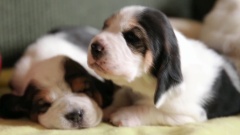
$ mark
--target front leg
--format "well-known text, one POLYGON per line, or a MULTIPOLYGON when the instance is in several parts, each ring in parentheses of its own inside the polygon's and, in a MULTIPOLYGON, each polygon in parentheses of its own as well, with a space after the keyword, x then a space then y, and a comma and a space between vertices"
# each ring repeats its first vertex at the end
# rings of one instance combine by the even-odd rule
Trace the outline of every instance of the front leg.
POLYGON ((134 105, 133 106, 125 107, 119 109, 115 112, 111 114, 110 119, 110 121, 113 125, 118 126, 123 126, 132 127, 144 125, 147 125, 148 122, 146 122, 148 117, 149 118, 150 118, 149 115, 150 110, 147 109, 150 108, 146 106, 134 105), (146 115, 148 116, 145 116, 146 115))
POLYGON ((153 106, 145 105, 134 105, 126 107, 125 107, 118 110, 110 116, 110 121, 113 125, 118 126, 122 126, 133 127, 137 126, 156 125, 172 125, 170 126, 177 125, 182 125, 188 123, 198 122, 203 120, 205 119, 197 119, 199 118, 197 115, 199 114, 194 115, 187 113, 182 113, 171 111, 173 112, 167 112, 157 109, 153 106))
POLYGON ((132 105, 132 100, 131 96, 132 90, 127 88, 121 88, 115 93, 112 104, 108 107, 103 110, 103 120, 105 121, 109 121, 111 114, 118 110, 120 108, 132 105))
POLYGON ((150 105, 152 104, 151 100, 148 99, 150 98, 147 98, 139 93, 133 92, 132 89, 124 87, 122 88, 121 88, 115 93, 112 104, 108 107, 103 110, 104 115, 103 118, 104 121, 108 121, 110 117, 112 114, 120 109, 129 106, 142 104, 140 105, 150 105))

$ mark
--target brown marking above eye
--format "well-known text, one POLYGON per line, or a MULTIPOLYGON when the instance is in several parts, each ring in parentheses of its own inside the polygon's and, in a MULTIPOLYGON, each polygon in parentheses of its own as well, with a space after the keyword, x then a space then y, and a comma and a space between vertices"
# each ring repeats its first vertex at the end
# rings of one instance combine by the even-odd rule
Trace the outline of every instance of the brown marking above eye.
POLYGON ((102 29, 106 29, 108 26, 107 20, 106 20, 103 25, 102 29))
POLYGON ((33 100, 35 101, 39 101, 44 100, 45 102, 49 102, 49 103, 53 102, 53 98, 51 96, 51 91, 49 90, 42 90, 38 92, 37 95, 36 94, 33 100))
POLYGON ((85 77, 77 77, 75 78, 70 81, 71 88, 73 92, 85 92, 85 90, 90 88, 90 85, 87 78, 85 77))
POLYGON ((113 20, 116 16, 116 14, 114 14, 105 20, 102 28, 103 30, 109 27, 109 26, 112 22, 113 20))

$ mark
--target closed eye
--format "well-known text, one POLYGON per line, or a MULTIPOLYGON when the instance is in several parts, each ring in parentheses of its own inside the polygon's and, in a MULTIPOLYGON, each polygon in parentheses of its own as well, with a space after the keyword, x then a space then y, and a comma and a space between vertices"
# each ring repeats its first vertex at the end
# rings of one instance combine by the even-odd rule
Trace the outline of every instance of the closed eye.
POLYGON ((87 95, 91 97, 93 96, 93 90, 89 88, 87 88, 74 92, 77 93, 82 93, 87 95))
POLYGON ((45 113, 48 109, 49 107, 50 109, 51 103, 44 101, 43 99, 39 99, 35 105, 34 108, 36 112, 42 114, 40 113, 45 113))

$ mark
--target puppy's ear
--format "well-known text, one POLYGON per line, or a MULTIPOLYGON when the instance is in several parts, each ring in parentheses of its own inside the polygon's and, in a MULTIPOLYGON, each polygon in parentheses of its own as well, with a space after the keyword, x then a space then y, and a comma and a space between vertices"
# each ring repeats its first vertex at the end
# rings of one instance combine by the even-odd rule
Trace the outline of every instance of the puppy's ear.
POLYGON ((181 66, 180 59, 178 44, 177 40, 174 33, 173 29, 170 24, 167 17, 164 14, 157 10, 153 9, 146 9, 142 14, 140 17, 139 22, 144 29, 145 29, 149 39, 149 44, 150 50, 153 56, 153 65, 151 71, 152 74, 156 77, 158 82, 157 87, 155 93, 154 102, 157 107, 159 106, 158 102, 159 102, 162 94, 175 85, 180 83, 182 80, 181 66))
POLYGON ((0 99, 0 117, 7 118, 18 118, 27 116, 27 115, 29 111, 28 109, 22 107, 21 103, 22 101, 22 97, 16 96, 12 94, 7 94, 3 95, 0 99))
POLYGON ((27 88, 25 93, 24 96, 18 96, 11 94, 7 94, 3 95, 0 99, 0 117, 13 119, 18 118, 25 117, 29 117, 32 104, 32 102, 33 98, 36 93, 36 91, 35 87, 32 86, 34 85, 29 85, 27 88))
POLYGON ((112 81, 107 80, 101 81, 99 80, 95 77, 89 74, 88 71, 83 68, 80 64, 75 61, 68 58, 66 58, 64 62, 64 67, 65 73, 64 77, 66 81, 72 89, 74 91, 78 89, 78 88, 81 89, 81 87, 87 88, 87 90, 89 90, 92 92, 94 100, 97 102, 100 107, 104 108, 109 105, 111 104, 113 95, 115 90, 117 86, 112 83, 112 81), (86 81, 85 84, 76 82, 74 81, 80 78, 80 80, 85 78, 86 81), (84 85, 86 86, 81 86, 84 85))
POLYGON ((112 103, 114 94, 117 89, 119 89, 119 86, 115 85, 112 81, 108 80, 104 80, 104 82, 98 80, 94 78, 93 77, 93 82, 95 85, 94 98, 101 108, 104 108, 108 106, 112 103))
POLYGON ((64 78, 70 85, 71 87, 72 81, 72 80, 77 78, 80 77, 85 77, 89 76, 88 72, 78 63, 75 61, 71 59, 66 57, 64 61, 64 69, 65 73, 64 78))

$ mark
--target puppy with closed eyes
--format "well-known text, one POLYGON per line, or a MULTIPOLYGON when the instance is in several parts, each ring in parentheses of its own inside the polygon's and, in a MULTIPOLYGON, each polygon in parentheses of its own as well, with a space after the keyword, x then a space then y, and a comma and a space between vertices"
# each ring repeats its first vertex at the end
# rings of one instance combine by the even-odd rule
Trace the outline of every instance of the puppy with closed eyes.
POLYGON ((38 122, 45 127, 49 128, 68 129, 93 127, 99 124, 102 119, 102 109, 111 102, 111 95, 113 86, 111 82, 104 80, 95 74, 87 65, 87 47, 91 39, 98 31, 89 27, 75 27, 71 28, 67 27, 67 28, 56 29, 40 38, 29 46, 22 57, 17 63, 15 67, 11 82, 12 93, 10 94, 3 95, 0 100, 0 116, 4 118, 11 118, 30 117, 31 120, 38 122))
POLYGON ((92 40, 89 47, 88 56, 88 64, 95 72, 104 78, 111 80, 118 85, 126 87, 126 89, 118 92, 114 98, 113 104, 105 110, 106 115, 114 125, 121 126, 159 125, 180 125, 195 122, 202 122, 208 119, 238 114, 240 111, 240 80, 234 67, 221 56, 198 41, 186 38, 180 33, 172 28, 167 17, 163 13, 158 10, 141 6, 131 6, 123 8, 114 14, 105 21, 102 31, 96 36, 92 40))

